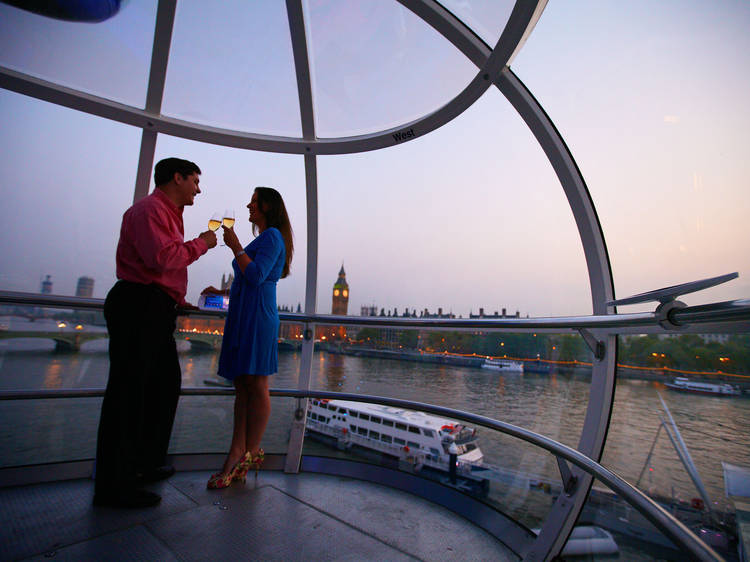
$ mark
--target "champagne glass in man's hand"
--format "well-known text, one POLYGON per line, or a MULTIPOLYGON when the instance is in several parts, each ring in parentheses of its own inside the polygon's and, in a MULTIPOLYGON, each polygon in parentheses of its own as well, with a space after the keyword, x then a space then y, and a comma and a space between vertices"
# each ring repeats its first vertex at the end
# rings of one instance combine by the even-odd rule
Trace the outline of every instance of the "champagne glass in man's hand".
POLYGON ((222 218, 218 213, 214 213, 211 217, 208 222, 208 226, 209 230, 216 232, 222 223, 222 218))

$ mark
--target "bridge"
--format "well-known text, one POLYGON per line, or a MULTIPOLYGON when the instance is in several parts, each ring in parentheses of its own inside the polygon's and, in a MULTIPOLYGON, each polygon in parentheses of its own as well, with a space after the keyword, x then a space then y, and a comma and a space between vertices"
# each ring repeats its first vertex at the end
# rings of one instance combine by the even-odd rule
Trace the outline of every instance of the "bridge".
MULTIPOLYGON (((108 333, 104 331, 90 331, 64 326, 57 330, 28 331, 24 330, 6 330, 0 329, 0 339, 34 338, 54 340, 56 353, 75 353, 79 351, 84 343, 98 339, 108 338, 108 333)), ((189 342, 193 351, 217 351, 221 348, 222 334, 217 332, 206 332, 183 330, 176 330, 174 336, 177 341, 183 340, 189 342)), ((279 351, 301 349, 301 342, 290 340, 279 339, 279 351)))
POLYGON ((109 334, 105 331, 99 332, 92 332, 79 330, 75 331, 66 331, 61 329, 57 331, 32 331, 0 330, 0 339, 34 338, 45 339, 49 339, 55 341, 55 352, 62 353, 74 353, 80 351, 81 346, 88 341, 98 339, 107 338, 109 334))
MULTIPOLYGON (((190 330, 178 330, 175 333, 175 340, 184 340, 189 342, 193 351, 216 351, 220 349, 223 335, 218 330, 210 331, 201 331, 196 329, 190 330)), ((279 351, 288 351, 301 349, 302 343, 298 340, 293 340, 278 338, 279 351)))

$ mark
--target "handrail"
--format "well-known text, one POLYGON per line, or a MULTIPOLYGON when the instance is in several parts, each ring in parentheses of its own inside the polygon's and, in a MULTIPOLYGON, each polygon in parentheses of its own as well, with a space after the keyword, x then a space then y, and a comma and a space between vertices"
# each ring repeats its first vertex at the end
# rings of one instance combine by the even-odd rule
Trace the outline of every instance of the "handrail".
MULTIPOLYGON (((696 536, 681 522, 675 518, 650 498, 614 473, 578 451, 556 441, 515 425, 475 414, 440 406, 396 398, 315 390, 270 389, 271 396, 298 398, 321 398, 346 400, 379 404, 426 412, 480 425, 520 439, 548 451, 557 457, 566 459, 605 484, 631 505, 679 547, 684 549, 697 560, 723 560, 720 556, 696 536)), ((0 400, 94 397, 104 396, 104 389, 72 389, 68 390, 0 391, 0 400)), ((184 395, 232 395, 233 389, 221 389, 185 388, 180 393, 184 395)))
MULTIPOLYGON (((601 315, 524 318, 474 318, 470 319, 452 318, 434 318, 349 316, 279 312, 280 320, 288 322, 336 325, 379 326, 402 328, 447 329, 495 329, 576 331, 582 329, 604 329, 615 332, 619 329, 657 327, 665 320, 655 312, 601 315)), ((692 324, 710 324, 722 322, 750 322, 750 298, 702 305, 670 309, 668 320, 677 328, 692 324)), ((10 304, 60 308, 103 309, 104 300, 98 299, 4 291, 0 291, 0 304, 10 304)), ((188 316, 223 317, 224 312, 190 309, 180 309, 180 314, 188 316)))

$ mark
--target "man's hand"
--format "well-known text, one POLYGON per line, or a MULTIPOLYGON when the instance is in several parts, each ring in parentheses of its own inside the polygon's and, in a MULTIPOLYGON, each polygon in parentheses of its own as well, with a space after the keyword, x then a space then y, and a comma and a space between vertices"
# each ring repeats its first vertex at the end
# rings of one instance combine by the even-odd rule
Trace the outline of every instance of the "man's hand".
POLYGON ((217 244, 217 239, 216 234, 212 231, 208 230, 201 233, 198 238, 202 239, 207 245, 209 249, 215 247, 217 244))

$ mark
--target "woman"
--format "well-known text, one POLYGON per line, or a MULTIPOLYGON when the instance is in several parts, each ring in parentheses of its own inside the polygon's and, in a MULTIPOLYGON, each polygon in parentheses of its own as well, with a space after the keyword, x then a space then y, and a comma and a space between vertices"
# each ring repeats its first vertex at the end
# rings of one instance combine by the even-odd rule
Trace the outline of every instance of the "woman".
MULTIPOLYGON (((288 275, 293 252, 292 229, 282 197, 275 189, 257 186, 248 205, 250 222, 257 237, 243 249, 233 229, 224 227, 224 243, 235 255, 233 262, 234 280, 229 290, 230 301, 225 325, 218 370, 219 375, 233 382, 236 391, 234 407, 234 424, 231 446, 221 472, 212 475, 207 484, 208 489, 226 488, 235 480, 244 482, 247 473, 252 467, 257 471, 264 459, 264 452, 259 446, 270 415, 269 376, 277 372, 279 320, 276 302, 276 281, 288 275)), ((211 286, 203 290, 203 294, 227 294, 211 286)))

